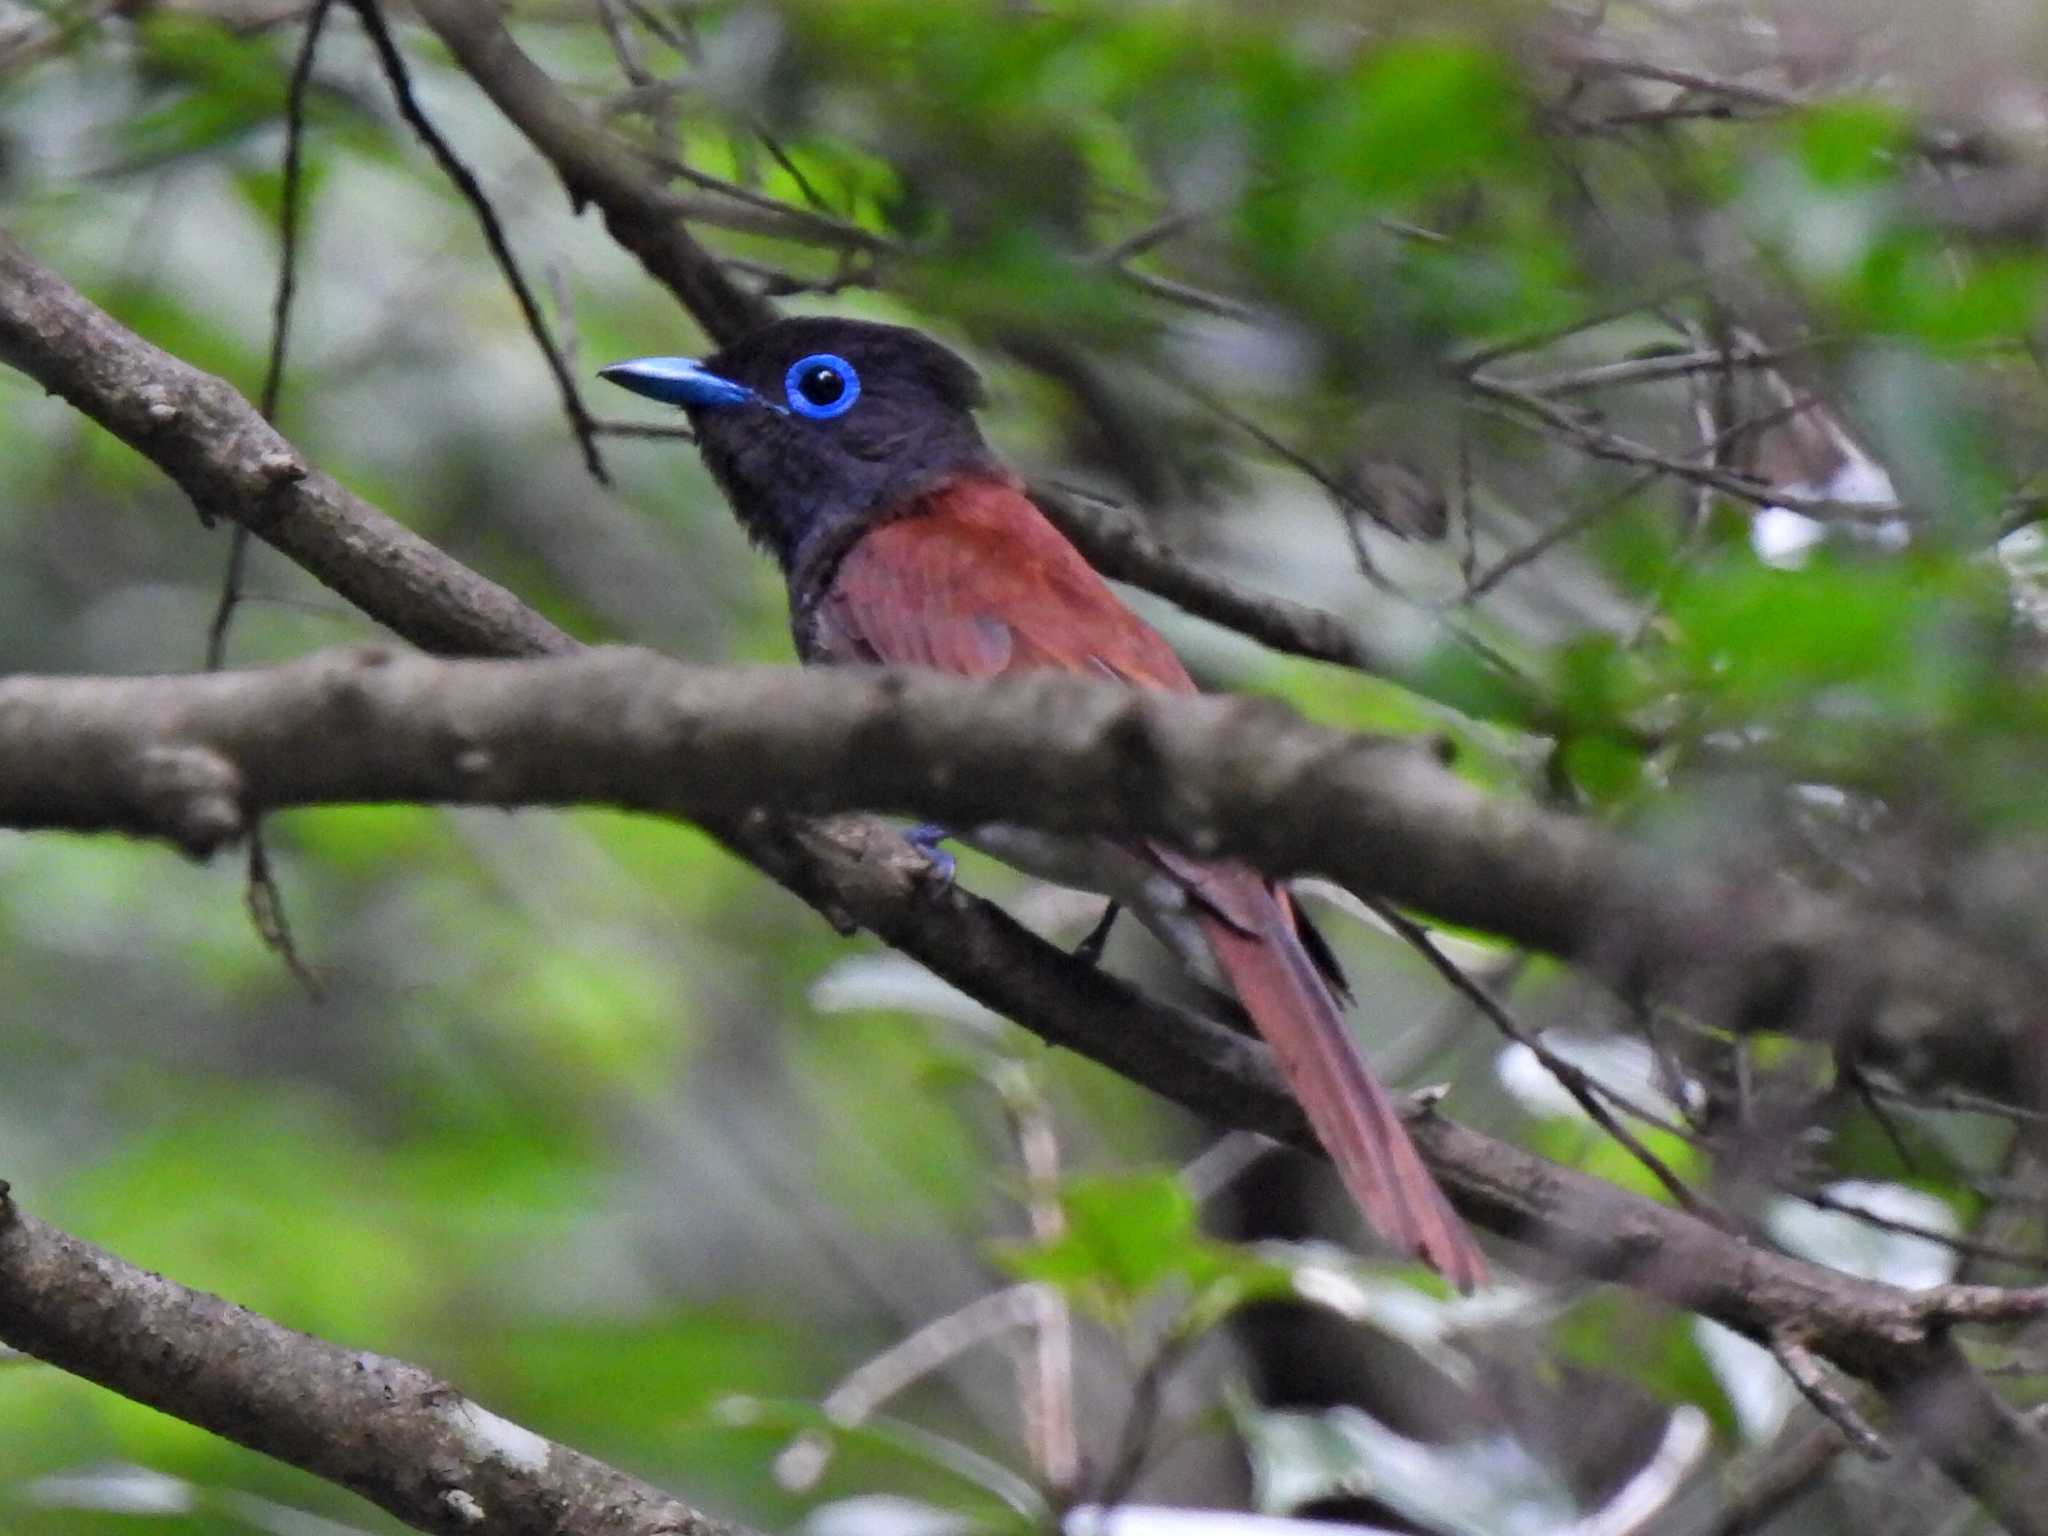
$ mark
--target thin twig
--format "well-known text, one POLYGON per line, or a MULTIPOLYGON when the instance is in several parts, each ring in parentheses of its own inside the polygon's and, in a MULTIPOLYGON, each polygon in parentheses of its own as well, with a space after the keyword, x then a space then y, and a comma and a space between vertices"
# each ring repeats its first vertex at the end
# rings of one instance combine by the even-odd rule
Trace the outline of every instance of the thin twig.
MULTIPOLYGON (((1507 553, 1468 585, 1461 599, 1468 602, 1486 593, 1510 575, 1537 559, 1559 544, 1578 535, 1620 507, 1668 470, 1654 465, 1629 478, 1617 491, 1551 526, 1525 544, 1507 553)), ((1803 395, 1715 432, 1710 438, 1678 464, 1715 463, 1720 453, 1743 436, 1768 429, 1794 417, 1817 403, 1817 396, 1803 395)), ((1693 511, 1696 520, 1701 508, 1696 498, 1693 511)), ((1704 491, 1709 487, 1695 480, 1695 488, 1704 491)), ((1697 521, 1688 534, 1697 534, 1697 521)))
MULTIPOLYGON (((1040 1315, 1037 1283, 1027 1283, 984 1294, 961 1308, 929 1322, 848 1373, 821 1401, 821 1412, 836 1426, 852 1429, 867 1421, 888 1401, 970 1349, 1007 1332, 1034 1324, 1040 1315)), ((830 1446, 822 1434, 807 1430, 777 1455, 775 1469, 779 1484, 799 1492, 815 1484, 830 1459, 830 1446)))
POLYGON ((805 239, 839 248, 859 249, 876 253, 895 253, 896 245, 887 237, 826 211, 798 206, 698 169, 669 154, 635 144, 635 150, 655 171, 776 218, 786 239, 805 239))
POLYGON ((1117 278, 1151 297, 1185 308, 1223 318, 1251 323, 1269 319, 1269 315, 1255 306, 1234 298, 1119 263, 1107 267, 1117 278))
POLYGON ((759 292, 768 297, 785 297, 797 294, 835 295, 850 288, 876 287, 880 273, 872 263, 858 262, 842 251, 835 271, 827 278, 806 278, 768 264, 738 257, 723 257, 720 264, 727 270, 744 273, 759 280, 759 292))
POLYGON ((1837 1197, 1822 1189, 1791 1183, 1778 1185, 1785 1192, 1821 1210, 1843 1215, 1879 1230, 1927 1241, 1968 1256, 2048 1272, 2048 1253, 2013 1248, 1948 1231, 1905 1218, 1884 1215, 1858 1203, 1837 1197))
POLYGON ((278 956, 314 1003, 323 1000, 326 991, 318 976, 303 958, 295 940, 280 887, 275 879, 260 821, 250 825, 245 903, 252 921, 265 946, 278 956))
POLYGON ((673 27, 643 0, 620 0, 625 8, 643 28, 678 55, 689 58, 693 52, 690 40, 673 27))
POLYGON ((228 638, 235 612, 241 601, 249 538, 247 526, 236 524, 230 530, 229 546, 218 599, 207 630, 203 662, 205 671, 218 671, 225 665, 228 638))
MULTIPOLYGON (((284 376, 291 312, 295 295, 301 202, 305 99, 320 38, 333 0, 317 0, 310 13, 290 79, 285 108, 285 141, 282 161, 279 228, 280 259, 278 280, 273 302, 270 347, 257 408, 264 420, 275 424, 284 376)), ((249 535, 246 526, 238 523, 230 530, 230 546, 219 599, 208 630, 204 669, 218 671, 225 663, 227 641, 236 608, 241 599, 249 535)))
POLYGON ((1177 1178, 1198 1204, 1206 1203, 1234 1182, 1244 1173, 1276 1149, 1277 1143, 1254 1132, 1227 1131, 1178 1170, 1177 1178))
MULTIPOLYGON (((638 52, 625 45, 623 35, 612 44, 635 90, 607 104, 606 112, 647 109, 662 144, 676 143, 674 107, 691 86, 688 81, 659 81, 639 65, 638 52), (623 105, 627 97, 635 98, 630 106, 623 105)), ((691 28, 687 32, 668 26, 643 0, 600 0, 601 14, 609 17, 611 4, 621 3, 646 30, 696 68, 703 62, 691 28)), ((749 129, 811 207, 823 215, 836 216, 834 210, 758 115, 746 114, 749 129)))
MULTIPOLYGON (((296 283, 302 208, 305 101, 318 45, 333 0, 316 0, 308 19, 288 87, 280 203, 280 264, 272 311, 271 341, 258 406, 262 419, 275 425, 281 399, 296 283)), ((248 830, 244 902, 260 940, 317 1003, 324 995, 322 986, 296 945, 282 893, 271 866, 261 817, 252 817, 248 830)), ((230 630, 242 593, 251 535, 246 524, 238 523, 230 530, 230 546, 218 603, 208 631, 205 668, 214 672, 224 667, 230 630)))
POLYGON ((1367 896, 1366 904, 1443 979, 1512 1040, 1530 1050, 1589 1117, 1648 1170, 1684 1210, 1725 1230, 1732 1230, 1728 1217, 1695 1193, 1673 1171, 1608 1109, 1603 1094, 1645 1121, 1659 1118, 1631 1105, 1616 1092, 1552 1050, 1537 1033, 1523 1027, 1490 992, 1441 951, 1427 930, 1389 903, 1367 896))
POLYGON ((519 267, 497 215, 479 182, 425 115, 413 95, 409 71, 387 27, 377 0, 348 0, 362 22, 390 86, 402 118, 414 129, 442 170, 474 212, 493 257, 512 292, 532 336, 557 384, 563 407, 591 475, 603 485, 611 482, 597 444, 594 422, 583 403, 573 375, 556 344, 538 304, 519 267))
POLYGON ((1706 272, 1692 272, 1657 289, 1587 313, 1572 320, 1514 336, 1464 354, 1447 365, 1454 378, 1469 378, 1490 364, 1508 356, 1535 351, 1576 335, 1617 321, 1646 309, 1654 308, 1695 289, 1708 280, 1706 272))
POLYGON ((1734 369, 1766 368, 1811 351, 1825 343, 1818 337, 1776 348, 1699 349, 1630 358, 1547 375, 1514 379, 1515 386, 1531 394, 1552 398, 1603 389, 1635 386, 1706 374, 1719 374, 1734 369))
POLYGON ((1839 1457, 1844 1447, 1841 1435, 1827 1422, 1810 1422, 1806 1433, 1790 1447, 1768 1458, 1753 1480, 1733 1491, 1726 1506, 1700 1536, 1745 1536, 1766 1524, 1818 1482, 1839 1457))
POLYGON ((1935 1087, 1909 1089, 1873 1078, 1868 1085, 1874 1094, 1913 1107, 1951 1112, 1976 1114, 2015 1119, 2037 1125, 2048 1125, 2048 1112, 1959 1089, 1935 1087))
MULTIPOLYGON (((647 67, 633 36, 619 16, 619 0, 596 0, 596 13, 621 70, 636 91, 649 91, 662 84, 647 67)), ((655 91, 648 102, 647 115, 658 142, 672 145, 677 139, 679 120, 679 102, 676 93, 655 91)), ((645 24, 645 12, 637 9, 634 15, 645 24)))
POLYGON ((1783 110, 1797 110, 1809 104, 1804 99, 1785 91, 1661 63, 1590 51, 1576 52, 1565 61, 1574 69, 1588 75, 1617 75, 1677 86, 1689 91, 1710 93, 1755 106, 1783 110))
POLYGON ((828 200, 824 198, 779 140, 756 120, 750 120, 752 131, 775 164, 788 176, 812 209, 823 215, 837 219, 838 215, 828 200))
MULTIPOLYGON (((1056 1286, 1037 1284, 1038 1313, 1019 1366, 1023 1422, 1033 1465, 1057 1500, 1071 1494, 1079 1478, 1080 1458, 1075 1424, 1073 1322, 1065 1299, 1056 1286)), ((1026 1212, 1034 1242, 1042 1246, 1057 1242, 1068 1229, 1060 1194, 1061 1158, 1052 1112, 1024 1065, 1008 1060, 997 1069, 996 1084, 1024 1173, 1026 1212)))
POLYGON ((695 442, 694 432, 685 426, 668 424, 620 421, 597 419, 592 422, 593 431, 600 435, 627 438, 668 439, 689 442, 695 442))
POLYGON ((1465 381, 1468 388, 1481 397, 1480 407, 1498 418, 1564 438, 1589 457, 1646 468, 1710 488, 1754 505, 1783 508, 1827 521, 1883 522, 1901 516, 1905 509, 1896 503, 1859 502, 1798 494, 1758 479, 1694 463, 1591 425, 1577 415, 1501 380, 1475 375, 1465 381))
POLYGON ((1336 506, 1360 574, 1377 589, 1392 592, 1392 585, 1379 570, 1356 526, 1356 518, 1369 514, 1356 489, 1256 421, 1182 376, 1161 374, 1161 378, 1213 415, 1245 435, 1319 486, 1336 506))
POLYGON ((1819 1413, 1835 1425, 1862 1456, 1873 1461, 1889 1459, 1893 1453, 1890 1445, 1828 1376, 1825 1364, 1814 1354, 1797 1328, 1787 1326, 1772 1333, 1769 1350, 1802 1394, 1819 1413))
POLYGON ((1770 109, 1754 109, 1745 113, 1726 101, 1636 109, 1592 117, 1573 115, 1546 115, 1545 124, 1564 133, 1595 137, 1614 135, 1639 127, 1659 127, 1681 122, 1710 121, 1725 123, 1758 123, 1771 121, 1782 114, 1770 109))
MULTIPOLYGON (((1623 652, 1633 652, 1646 640, 1682 573, 1689 571, 1695 555, 1703 547, 1711 519, 1711 496, 1706 487, 1694 486, 1690 495, 1684 534, 1667 568, 1639 608, 1622 641, 1623 652)), ((1720 388, 1706 389, 1700 376, 1691 374, 1688 385, 1703 452, 1711 463, 1722 464, 1725 449, 1742 434, 1765 425, 1769 417, 1742 422, 1723 430, 1719 424, 1728 405, 1728 372, 1719 375, 1720 388)))
POLYGON ((1152 1451, 1159 1424, 1166 1378, 1184 1357, 1195 1336, 1178 1329, 1161 1342, 1135 1380, 1115 1454, 1084 1502, 1111 1508, 1122 1502, 1136 1481, 1152 1451))
POLYGON ((1215 215, 1216 210, 1209 208, 1190 208, 1170 211, 1114 243, 1100 252, 1096 259, 1105 266, 1116 267, 1132 258, 1174 238, 1195 225, 1215 215))

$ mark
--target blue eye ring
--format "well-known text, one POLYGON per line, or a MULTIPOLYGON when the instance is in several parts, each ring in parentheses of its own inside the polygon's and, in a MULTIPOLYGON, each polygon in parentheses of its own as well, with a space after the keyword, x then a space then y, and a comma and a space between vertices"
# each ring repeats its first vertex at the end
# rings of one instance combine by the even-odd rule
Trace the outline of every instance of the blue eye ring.
POLYGON ((859 377, 852 365, 843 358, 833 354, 811 354, 792 364, 785 376, 785 392, 790 409, 800 415, 819 420, 831 419, 843 414, 853 406, 861 392, 859 377), (827 394, 824 399, 817 398, 833 381, 840 386, 837 394, 827 394))

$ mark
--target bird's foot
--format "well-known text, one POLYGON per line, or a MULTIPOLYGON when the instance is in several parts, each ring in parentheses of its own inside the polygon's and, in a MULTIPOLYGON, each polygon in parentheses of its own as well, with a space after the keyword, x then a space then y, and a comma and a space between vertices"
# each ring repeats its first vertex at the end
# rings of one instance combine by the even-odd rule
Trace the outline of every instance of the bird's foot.
POLYGON ((957 873, 957 862, 954 856, 938 846, 952 835, 947 829, 935 823, 921 823, 906 829, 903 835, 906 842, 926 858, 930 866, 931 876, 942 890, 951 888, 957 873))
POLYGON ((1106 904, 1101 916, 1073 952, 1075 957, 1092 966, 1099 964, 1108 940, 1121 909, 1118 901, 1112 900, 1106 904))

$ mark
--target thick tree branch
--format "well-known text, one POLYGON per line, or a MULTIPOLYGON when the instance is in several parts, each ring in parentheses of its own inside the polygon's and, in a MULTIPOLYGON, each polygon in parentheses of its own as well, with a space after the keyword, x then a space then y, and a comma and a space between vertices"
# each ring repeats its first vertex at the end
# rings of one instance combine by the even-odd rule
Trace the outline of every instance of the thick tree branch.
POLYGON ((0 1182, 0 1342, 348 1488, 424 1532, 534 1536, 752 1536, 745 1528, 714 1519, 621 1472, 499 1417, 417 1366, 367 1352, 346 1350, 149 1272, 43 1224, 15 1208, 0 1182))
MULTIPOLYGON (((169 833, 203 849, 255 811, 338 798, 408 798, 515 803, 592 800, 678 814, 710 810, 805 896, 926 955, 933 968, 1043 1034, 1161 1090, 1210 1118, 1314 1145, 1261 1045, 1226 1028, 1157 1003, 1031 937, 964 892, 937 887, 901 838, 865 819, 791 823, 740 809, 767 799, 815 809, 869 803, 946 815, 962 826, 996 811, 1070 829, 1125 827, 1314 855, 1323 867, 1349 862, 1348 839, 1415 799, 1447 818, 1498 813, 1414 749, 1345 739, 1247 701, 1156 699, 1065 677, 1023 678, 989 688, 931 675, 692 669, 641 651, 608 651, 526 663, 443 662, 380 652, 335 653, 270 671, 128 680, 15 678, 0 684, 0 820, 169 833), (1248 840, 1236 824, 1286 809, 1254 787, 1264 757, 1280 765, 1288 796, 1321 807, 1312 819, 1288 813, 1277 836, 1248 840), (944 947, 918 942, 934 918, 948 930, 944 947)), ((1787 1335, 1886 1393, 1899 1426, 2018 1530, 2048 1531, 2048 1444, 1998 1400, 1945 1339, 1946 1327, 1986 1311, 1975 1291, 1910 1293, 1758 1249, 1695 1218, 1421 1113, 1413 1118, 1418 1143, 1460 1207, 1482 1224, 1558 1255, 1580 1272, 1634 1285, 1764 1342, 1787 1335)), ((2048 1293, 2003 1293, 2003 1316, 2048 1307, 2048 1293)))
POLYGON ((1269 701, 1221 696, 1181 699, 1048 672, 979 685, 928 673, 694 669, 648 653, 610 650, 522 666, 374 653, 322 657, 274 671, 141 679, 14 678, 0 682, 0 824, 142 831, 206 852, 261 812, 324 801, 400 799, 518 804, 599 801, 741 825, 762 806, 784 814, 894 811, 961 828, 1000 818, 1062 831, 1157 835, 1197 852, 1238 854, 1275 873, 1316 873, 1582 964, 1622 990, 1674 998, 1726 1027, 1809 1033, 1903 1076, 2044 1101, 2033 1071, 2048 1021, 2025 973, 1920 921, 1862 911, 1790 884, 1681 869, 1588 823, 1481 793, 1422 750, 1314 727, 1269 701))

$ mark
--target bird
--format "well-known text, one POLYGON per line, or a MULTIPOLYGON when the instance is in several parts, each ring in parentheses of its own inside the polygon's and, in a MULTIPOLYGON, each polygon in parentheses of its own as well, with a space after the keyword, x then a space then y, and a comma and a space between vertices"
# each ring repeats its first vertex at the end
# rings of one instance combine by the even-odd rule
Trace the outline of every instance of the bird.
MULTIPOLYGON (((701 456, 748 537, 775 558, 787 583, 792 639, 805 664, 920 666, 975 679, 1042 667, 1177 695, 1197 688, 1166 639, 1131 610, 1047 517, 983 437, 974 413, 986 397, 974 366, 938 341, 911 328, 831 315, 775 319, 706 358, 647 356, 600 368, 603 379, 686 412, 701 456)), ((1195 857, 1149 838, 1055 837, 1012 826, 960 829, 961 840, 1058 883, 1099 891, 1135 914, 1189 963, 1222 984, 1254 1024, 1368 1224, 1394 1247, 1430 1265, 1462 1292, 1485 1283, 1486 1261, 1430 1172, 1342 1018, 1342 972, 1285 887, 1239 861, 1195 857)), ((910 834, 929 855, 946 832, 927 826, 910 834)))

